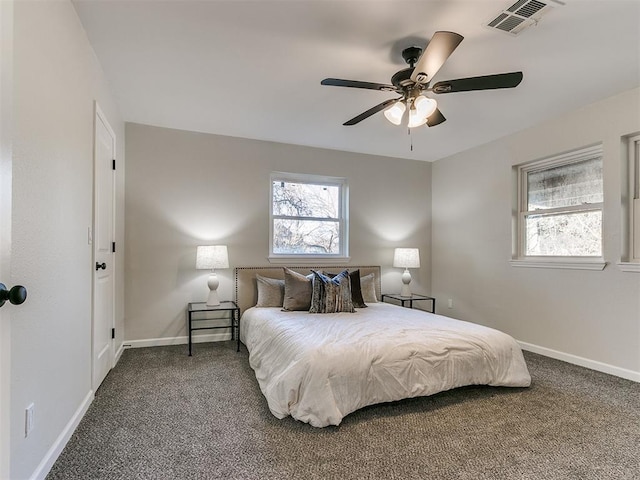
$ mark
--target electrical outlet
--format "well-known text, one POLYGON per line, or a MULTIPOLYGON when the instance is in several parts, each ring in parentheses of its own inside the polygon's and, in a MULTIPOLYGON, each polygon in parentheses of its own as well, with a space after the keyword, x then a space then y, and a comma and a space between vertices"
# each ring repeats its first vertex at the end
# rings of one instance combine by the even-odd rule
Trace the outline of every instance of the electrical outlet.
POLYGON ((34 404, 32 403, 26 407, 25 412, 25 437, 27 437, 33 429, 35 425, 34 410, 34 404))
POLYGON ((448 308, 451 309, 453 308, 453 299, 449 298, 448 301, 448 308))

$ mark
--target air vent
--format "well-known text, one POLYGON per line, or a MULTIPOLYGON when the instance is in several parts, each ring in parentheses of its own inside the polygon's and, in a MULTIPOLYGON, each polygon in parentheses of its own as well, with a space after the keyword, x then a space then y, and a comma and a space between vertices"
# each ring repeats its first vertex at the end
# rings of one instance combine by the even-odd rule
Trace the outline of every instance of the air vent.
POLYGON ((484 25, 486 27, 508 33, 512 35, 517 35, 527 28, 537 23, 543 15, 553 8, 550 4, 561 5, 565 3, 558 0, 548 0, 544 1, 534 0, 519 0, 495 16, 484 25))
POLYGON ((528 18, 532 16, 538 12, 547 5, 539 1, 533 0, 528 1, 526 0, 521 0, 513 5, 507 9, 508 11, 524 17, 528 18))

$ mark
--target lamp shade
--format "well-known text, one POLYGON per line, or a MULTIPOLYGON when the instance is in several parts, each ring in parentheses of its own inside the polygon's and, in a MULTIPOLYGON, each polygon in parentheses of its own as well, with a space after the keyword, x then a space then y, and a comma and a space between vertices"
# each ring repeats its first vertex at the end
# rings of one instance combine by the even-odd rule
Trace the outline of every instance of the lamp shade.
POLYGON ((420 268, 419 248, 395 248, 394 254, 393 267, 400 268, 420 268))
POLYGON ((229 268, 227 245, 218 245, 214 246, 197 246, 196 265, 196 269, 206 269, 210 270, 215 269, 222 269, 229 268))
POLYGON ((421 117, 427 118, 434 113, 437 107, 437 103, 436 100, 420 95, 415 99, 414 104, 415 107, 418 111, 421 117))
POLYGON ((408 128, 413 128, 421 126, 425 124, 427 120, 427 117, 420 114, 420 113, 417 109, 412 107, 410 110, 408 124, 408 128))
POLYGON ((405 104, 400 101, 398 101, 384 111, 384 115, 389 121, 395 125, 400 125, 406 108, 405 104))
POLYGON ((414 101, 412 106, 411 106, 408 124, 409 128, 417 127, 425 124, 429 116, 434 113, 437 107, 437 102, 430 98, 420 95, 414 101))

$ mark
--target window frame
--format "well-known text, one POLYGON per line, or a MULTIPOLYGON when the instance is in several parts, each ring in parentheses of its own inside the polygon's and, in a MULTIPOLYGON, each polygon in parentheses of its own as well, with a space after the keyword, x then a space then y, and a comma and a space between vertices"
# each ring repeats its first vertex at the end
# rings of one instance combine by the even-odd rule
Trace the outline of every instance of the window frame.
POLYGON ((627 220, 627 248, 624 249, 623 260, 617 263, 622 271, 640 273, 640 134, 635 134, 627 137, 627 153, 628 190, 623 196, 623 200, 625 207, 628 212, 626 216, 627 220), (628 200, 624 201, 625 195, 628 200))
POLYGON ((269 254, 268 259, 270 263, 302 264, 320 261, 324 263, 337 263, 349 260, 349 220, 348 216, 349 208, 349 191, 347 178, 321 175, 281 172, 271 172, 269 183, 269 254), (273 202, 273 183, 278 181, 339 187, 338 227, 340 233, 339 252, 335 254, 328 254, 316 253, 312 254, 300 253, 296 254, 292 253, 282 254, 274 253, 274 220, 282 218, 295 218, 297 217, 279 216, 274 215, 273 202))
POLYGON ((515 251, 511 261, 511 265, 517 267, 552 268, 595 270, 603 270, 606 265, 604 258, 604 229, 605 219, 604 198, 602 202, 552 208, 541 211, 528 211, 528 174, 577 163, 599 157, 604 162, 602 143, 550 157, 516 166, 517 172, 517 186, 516 203, 514 211, 516 224, 515 233, 515 251), (593 211, 600 211, 602 216, 601 245, 601 256, 542 256, 526 255, 526 220, 528 216, 535 215, 549 216, 593 211))
POLYGON ((629 189, 629 202, 630 222, 629 227, 630 239, 630 261, 636 263, 640 263, 640 134, 629 138, 629 176, 630 180, 629 189))

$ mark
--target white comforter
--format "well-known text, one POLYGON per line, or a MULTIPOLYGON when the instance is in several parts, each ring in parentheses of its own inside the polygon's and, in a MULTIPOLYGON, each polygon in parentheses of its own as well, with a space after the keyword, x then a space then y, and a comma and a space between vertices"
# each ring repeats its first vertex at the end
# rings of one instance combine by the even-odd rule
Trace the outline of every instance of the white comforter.
POLYGON ((312 314, 305 312, 284 312, 277 308, 250 308, 242 315, 241 338, 249 350, 249 360, 272 413, 280 419, 288 415, 317 427, 340 424, 344 416, 367 405, 432 394, 457 387, 476 384, 519 387, 529 386, 531 380, 520 347, 511 336, 494 329, 425 312, 378 302, 354 313, 312 314))

